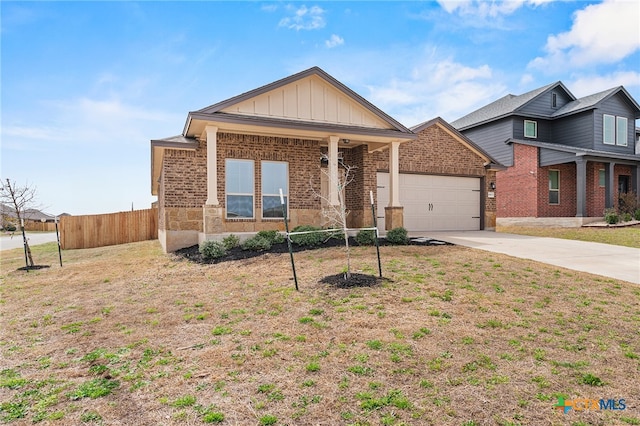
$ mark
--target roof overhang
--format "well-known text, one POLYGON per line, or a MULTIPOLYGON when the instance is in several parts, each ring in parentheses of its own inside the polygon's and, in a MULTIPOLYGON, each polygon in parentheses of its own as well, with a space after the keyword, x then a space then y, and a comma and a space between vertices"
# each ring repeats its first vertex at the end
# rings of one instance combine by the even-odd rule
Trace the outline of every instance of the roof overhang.
POLYGON ((157 140, 151 140, 151 192, 153 196, 158 194, 159 181, 165 149, 190 150, 195 151, 199 144, 197 140, 180 136, 176 136, 157 140))

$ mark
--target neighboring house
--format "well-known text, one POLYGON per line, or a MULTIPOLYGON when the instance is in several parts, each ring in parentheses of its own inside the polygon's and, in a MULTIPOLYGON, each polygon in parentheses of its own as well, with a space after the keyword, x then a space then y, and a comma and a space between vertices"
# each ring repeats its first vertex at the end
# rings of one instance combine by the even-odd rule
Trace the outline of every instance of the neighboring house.
POLYGON ((497 173, 496 188, 498 224, 551 224, 567 226, 577 226, 601 219, 605 208, 615 207, 620 193, 632 191, 637 193, 640 180, 640 155, 636 147, 638 135, 634 122, 640 117, 640 106, 622 86, 577 99, 560 81, 518 96, 508 95, 451 123, 458 130, 485 150, 508 169, 497 173))
MULTIPOLYGON (((21 215, 22 218, 25 222, 25 226, 26 230, 48 230, 43 224, 48 223, 54 223, 56 217, 43 212, 37 209, 30 208, 23 211, 21 215)), ((1 227, 4 228, 5 226, 12 225, 18 228, 20 227, 17 214, 15 209, 8 205, 0 203, 0 207, 1 227)))
POLYGON ((336 183, 341 175, 340 162, 353 167, 353 180, 344 190, 350 228, 372 226, 370 194, 374 195, 378 205, 379 227, 387 230, 406 225, 411 232, 442 227, 426 214, 430 213, 444 221, 466 203, 476 203, 466 211, 469 220, 457 220, 441 226, 477 229, 493 224, 492 199, 487 189, 493 182, 493 159, 439 118, 411 131, 319 68, 314 67, 307 70, 216 104, 188 114, 183 133, 177 136, 151 141, 151 191, 158 196, 159 239, 165 251, 173 251, 209 239, 219 239, 231 233, 239 234, 271 229, 284 229, 279 191, 282 189, 291 225, 324 225, 321 212, 323 203, 338 204, 339 195, 336 183), (432 176, 466 177, 472 181, 464 192, 473 194, 474 199, 457 191, 458 180, 451 181, 436 177, 434 181, 424 181, 426 173, 432 176), (439 192, 431 194, 424 193, 424 186, 440 185, 439 192), (410 173, 423 175, 419 182, 405 182, 410 173), (409 206, 409 201, 422 200, 422 205, 409 206), (448 204, 446 216, 440 213, 443 204, 448 204), (437 140, 429 140, 428 135, 435 135, 437 140), (442 157, 434 155, 441 149, 442 157))

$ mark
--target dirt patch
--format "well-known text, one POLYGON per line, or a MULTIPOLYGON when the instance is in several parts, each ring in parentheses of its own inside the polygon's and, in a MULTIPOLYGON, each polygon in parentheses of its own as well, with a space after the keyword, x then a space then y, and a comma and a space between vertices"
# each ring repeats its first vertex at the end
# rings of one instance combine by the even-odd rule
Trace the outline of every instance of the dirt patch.
POLYGON ((320 283, 329 284, 340 288, 359 287, 372 287, 378 285, 386 279, 375 276, 357 273, 353 273, 349 276, 345 273, 341 273, 321 278, 320 283))
POLYGON ((23 271, 38 270, 48 268, 51 266, 49 265, 34 265, 32 266, 27 266, 19 268, 16 270, 23 271))

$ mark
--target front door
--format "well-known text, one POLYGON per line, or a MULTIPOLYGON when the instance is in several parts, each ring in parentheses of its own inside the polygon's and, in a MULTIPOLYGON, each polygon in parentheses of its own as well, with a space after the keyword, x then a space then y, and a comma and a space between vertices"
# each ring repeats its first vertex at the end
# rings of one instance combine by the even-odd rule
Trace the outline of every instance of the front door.
POLYGON ((629 176, 624 175, 620 175, 618 181, 618 194, 624 194, 628 192, 629 190, 629 176))

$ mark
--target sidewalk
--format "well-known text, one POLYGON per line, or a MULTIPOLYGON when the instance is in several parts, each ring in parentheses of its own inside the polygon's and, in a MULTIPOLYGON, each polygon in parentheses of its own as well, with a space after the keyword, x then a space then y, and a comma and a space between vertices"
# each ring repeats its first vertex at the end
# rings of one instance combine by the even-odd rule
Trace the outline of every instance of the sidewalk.
POLYGON ((640 284, 640 249, 599 243, 561 239, 527 236, 487 231, 435 231, 423 234, 431 238, 459 245, 537 261, 566 268, 640 284))

